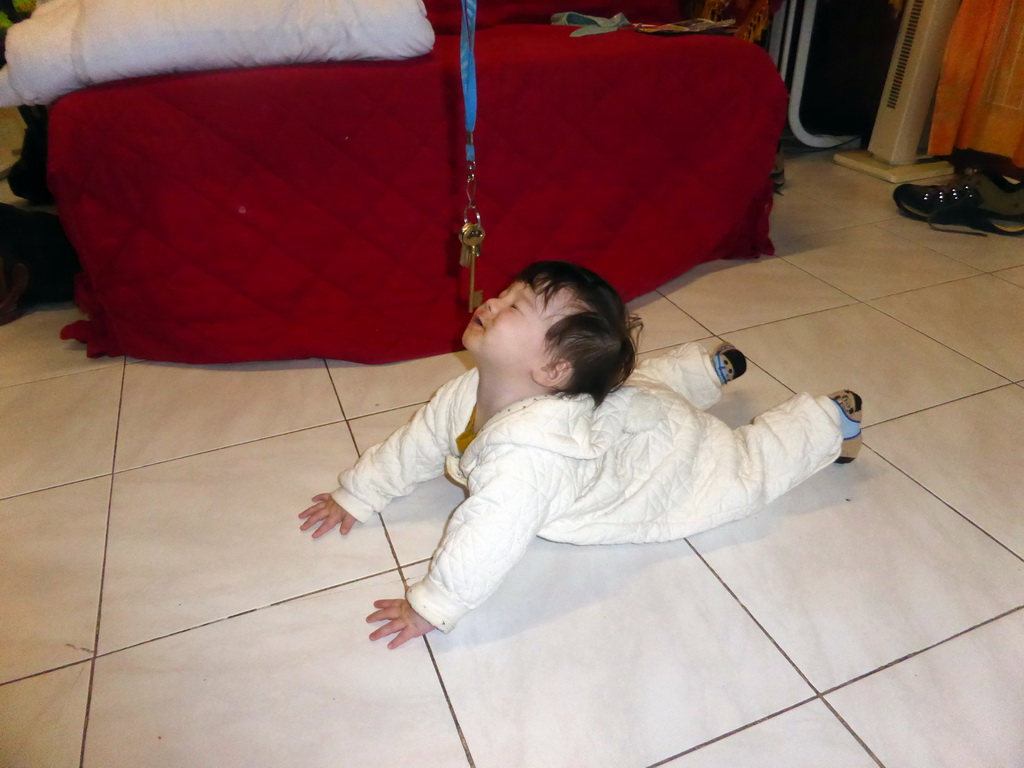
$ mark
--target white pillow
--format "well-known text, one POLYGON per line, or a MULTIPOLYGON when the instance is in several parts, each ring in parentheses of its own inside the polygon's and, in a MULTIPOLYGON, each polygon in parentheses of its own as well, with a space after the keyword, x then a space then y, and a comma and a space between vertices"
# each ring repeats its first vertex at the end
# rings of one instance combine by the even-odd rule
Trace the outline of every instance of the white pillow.
POLYGON ((0 105, 45 104, 68 92, 92 84, 124 78, 172 72, 287 63, 365 59, 403 59, 429 53, 435 40, 422 0, 259 0, 100 0, 51 0, 39 6, 30 18, 9 28, 6 47, 7 65, 0 73, 0 105))

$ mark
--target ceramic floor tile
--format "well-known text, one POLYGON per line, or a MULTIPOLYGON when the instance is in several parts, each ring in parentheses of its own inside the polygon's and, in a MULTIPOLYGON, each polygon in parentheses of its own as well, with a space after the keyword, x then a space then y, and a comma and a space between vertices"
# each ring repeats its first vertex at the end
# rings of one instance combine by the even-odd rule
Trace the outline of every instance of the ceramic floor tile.
POLYGON ((817 232, 839 229, 864 221, 852 221, 848 213, 804 194, 788 186, 773 197, 773 205, 770 217, 770 236, 776 245, 788 242, 793 239, 817 232))
POLYGON ((831 694, 827 698, 887 768, 963 768, 967 766, 1014 768, 1024 763, 1024 663, 1024 611, 1015 612, 831 694))
POLYGON ((754 726, 666 764, 670 768, 878 768, 875 762, 823 703, 814 701, 754 726))
POLYGON ((421 484, 409 496, 392 501, 382 513, 393 546, 401 564, 414 563, 431 557, 439 544, 448 520, 455 509, 467 497, 464 489, 444 476, 421 484))
POLYGON ((717 261, 697 266, 661 289, 667 298, 717 335, 743 328, 853 303, 854 299, 780 258, 771 258, 757 261, 717 261))
POLYGON ((87 357, 84 345, 74 341, 62 341, 59 336, 61 329, 66 325, 84 317, 77 309, 61 305, 49 305, 28 311, 17 321, 0 327, 0 347, 3 351, 3 366, 0 370, 0 387, 82 372, 106 367, 123 365, 123 358, 104 357, 93 359, 87 357))
POLYGON ((205 366, 191 366, 175 364, 141 363, 126 366, 122 411, 115 468, 121 470, 341 420, 343 416, 329 375, 322 360, 309 360, 205 366))
POLYGON ((314 494, 334 489, 338 470, 353 463, 355 454, 347 427, 343 422, 117 474, 114 478, 108 548, 100 626, 100 650, 107 651, 395 567, 378 518, 344 538, 335 533, 316 540, 299 531, 299 515, 314 494))
POLYGON ((787 261, 860 300, 865 300, 979 274, 972 267, 871 225, 864 225, 797 239, 779 250, 779 254, 787 261))
POLYGON ((630 311, 639 315, 643 323, 643 328, 639 336, 638 350, 642 352, 676 345, 709 336, 707 330, 672 303, 658 293, 649 293, 629 303, 628 307, 630 311))
POLYGON ((3 426, 4 449, 0 455, 0 498, 111 473, 123 369, 119 365, 83 373, 8 387, 0 389, 0 422, 3 426))
POLYGON ((1009 237, 992 235, 982 236, 975 234, 956 233, 931 229, 928 223, 907 218, 897 218, 877 223, 882 228, 986 272, 1024 265, 1024 242, 1018 237, 1009 237))
MULTIPOLYGON (((710 413, 735 428, 748 424, 753 418, 792 396, 794 393, 748 360, 746 372, 739 378, 731 382, 724 388, 720 402, 708 410, 710 413)), ((724 340, 716 337, 698 340, 709 353, 723 342, 730 342, 731 338, 727 336, 724 340)), ((639 361, 665 354, 670 350, 656 350, 638 355, 639 361)))
POLYGON ((380 411, 426 402, 439 387, 470 369, 473 365, 469 352, 461 352, 383 365, 363 365, 339 361, 329 361, 330 371, 347 418, 352 419, 380 411))
POLYGON ((377 413, 351 420, 349 423, 357 449, 361 453, 386 439, 396 430, 410 421, 414 414, 421 408, 422 404, 377 413))
POLYGON ((790 398, 794 394, 788 389, 748 360, 747 371, 742 377, 731 382, 724 388, 721 401, 707 411, 724 422, 734 429, 749 424, 756 416, 790 398))
POLYGON ((0 683, 92 657, 95 638, 110 488, 110 478, 100 478, 0 501, 0 617, 0 683))
POLYGON ((1024 389, 1008 386, 914 414, 865 430, 865 441, 875 450, 1015 552, 1024 558, 1024 519, 1021 515, 1021 459, 1024 455, 1024 432, 1018 426, 1024 422, 1024 389))
POLYGON ((90 663, 84 663, 5 685, 0 686, 0 765, 11 768, 79 768, 90 675, 90 663))
POLYGON ((856 305, 791 319, 730 334, 730 339, 753 362, 793 390, 827 394, 842 388, 851 388, 864 398, 864 424, 869 425, 1001 385, 1006 380, 901 323, 866 305, 856 305))
POLYGON ((1008 378, 1018 380, 1024 378, 1024 341, 1021 330, 1024 326, 1024 288, 989 275, 982 275, 972 278, 872 301, 875 307, 1008 378))
MULTIPOLYGON (((453 511, 465 498, 465 490, 445 477, 440 477, 420 485, 407 497, 395 499, 382 512, 391 542, 401 563, 406 564, 429 558, 436 548, 447 520, 453 511)), ((414 406, 380 413, 354 420, 350 423, 358 450, 363 451, 384 440, 410 419, 420 406, 414 406)))
MULTIPOLYGON (((445 477, 440 477, 420 485, 407 497, 395 499, 381 512, 391 541, 401 564, 411 563, 431 557, 439 542, 445 525, 452 512, 465 498, 465 490, 445 477)), ((357 447, 361 452, 384 440, 411 418, 419 406, 414 406, 364 417, 350 422, 357 447)))
POLYGON ((785 192, 794 191, 827 204, 844 212, 851 223, 857 223, 892 219, 900 215, 892 196, 895 185, 837 164, 833 161, 813 163, 793 162, 787 157, 785 192))
POLYGON ((1024 267, 1020 267, 1001 271, 995 273, 995 276, 1019 286, 1024 287, 1024 267))
POLYGON ((429 641, 473 758, 478 766, 527 768, 592 767, 652 764, 806 699, 810 689, 685 543, 579 547, 536 540, 494 595, 470 614, 448 635, 430 634, 429 641))
MULTIPOLYGON (((748 424, 754 417, 775 406, 792 396, 793 392, 754 364, 748 359, 746 372, 739 378, 731 382, 724 388, 720 402, 708 410, 710 413, 735 428, 748 424)), ((715 337, 698 340, 709 353, 724 341, 730 342, 728 335, 725 339, 715 337)), ((670 350, 657 350, 638 354, 638 362, 665 354, 670 350)))
POLYGON ((1024 602, 1024 564, 870 450, 864 449, 853 464, 829 467, 770 506, 764 513, 691 538, 698 551, 819 690, 826 690, 942 640, 1024 602))
POLYGON ((371 628, 364 622, 374 600, 403 589, 395 573, 220 622, 104 657, 97 661, 84 763, 87 768, 182 768, 220 768, 224 766, 325 768, 343 765, 389 768, 402 765, 444 768, 469 765, 425 645, 419 640, 392 652, 366 639, 371 628))

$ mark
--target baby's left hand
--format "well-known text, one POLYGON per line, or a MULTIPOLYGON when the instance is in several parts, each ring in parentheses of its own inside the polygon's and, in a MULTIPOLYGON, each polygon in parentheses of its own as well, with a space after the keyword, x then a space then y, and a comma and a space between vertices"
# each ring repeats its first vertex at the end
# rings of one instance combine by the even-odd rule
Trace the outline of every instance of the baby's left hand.
POLYGON ((420 616, 405 599, 375 600, 374 607, 380 609, 367 617, 367 623, 372 623, 380 621, 389 621, 385 626, 379 628, 369 635, 370 640, 374 641, 396 633, 397 637, 390 641, 387 647, 391 649, 397 648, 412 639, 422 636, 436 628, 420 616))
POLYGON ((358 520, 334 501, 330 494, 324 493, 313 497, 314 504, 299 514, 298 517, 306 520, 300 527, 300 531, 305 531, 319 523, 317 530, 312 534, 312 538, 318 538, 327 533, 336 526, 340 525, 339 532, 346 536, 358 520))

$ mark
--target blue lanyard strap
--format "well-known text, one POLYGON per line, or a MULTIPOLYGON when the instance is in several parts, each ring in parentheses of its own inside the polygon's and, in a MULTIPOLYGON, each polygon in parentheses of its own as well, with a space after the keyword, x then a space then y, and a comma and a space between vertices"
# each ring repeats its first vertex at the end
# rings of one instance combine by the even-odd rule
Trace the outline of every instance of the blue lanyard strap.
POLYGON ((475 41, 477 6, 477 0, 462 0, 462 17, 460 51, 460 66, 465 109, 466 133, 466 158, 469 165, 475 163, 475 150, 473 133, 475 129, 477 108, 476 72, 475 67, 475 41))

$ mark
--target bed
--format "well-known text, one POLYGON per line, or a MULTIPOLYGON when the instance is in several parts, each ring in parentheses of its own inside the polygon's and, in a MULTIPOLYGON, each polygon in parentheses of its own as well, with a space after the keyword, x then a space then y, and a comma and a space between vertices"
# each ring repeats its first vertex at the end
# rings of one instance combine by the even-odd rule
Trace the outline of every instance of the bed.
MULTIPOLYGON (((398 60, 314 62, 195 71, 122 79, 72 90, 51 108, 49 178, 62 222, 83 263, 76 299, 89 318, 66 328, 64 335, 86 343, 89 355, 128 355, 151 360, 210 363, 319 357, 377 364, 457 350, 467 315, 467 270, 459 268, 459 234, 466 202, 461 95, 458 67, 458 7, 439 3, 426 6, 436 37, 428 54, 398 60)), ((478 204, 487 233, 475 276, 486 297, 501 289, 518 269, 537 259, 567 259, 605 275, 628 300, 647 292, 704 261, 770 254, 771 170, 785 117, 786 91, 768 55, 755 45, 726 36, 659 37, 626 30, 582 37, 546 22, 557 6, 535 2, 482 7, 476 45, 479 99, 477 132, 478 204)), ((621 7, 632 20, 674 21, 672 6, 621 7)))

